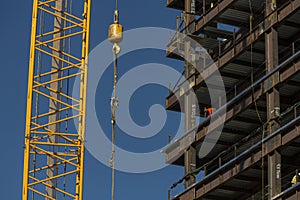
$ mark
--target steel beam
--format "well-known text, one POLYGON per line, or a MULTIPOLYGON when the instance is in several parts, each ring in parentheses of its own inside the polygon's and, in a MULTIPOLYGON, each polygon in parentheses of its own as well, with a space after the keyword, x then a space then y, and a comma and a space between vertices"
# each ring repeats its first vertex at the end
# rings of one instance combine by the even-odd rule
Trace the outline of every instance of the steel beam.
MULTIPOLYGON (((185 95, 184 98, 185 126, 185 130, 186 132, 195 126, 196 120, 196 102, 193 95, 192 91, 188 91, 185 95)), ((184 156, 184 162, 185 174, 189 174, 192 171, 196 169, 196 149, 192 146, 191 146, 185 151, 184 156)), ((192 49, 191 44, 188 40, 184 43, 185 53, 185 62, 184 66, 185 70, 185 74, 184 75, 186 79, 195 73, 195 69, 190 62, 190 57, 192 49)), ((194 15, 186 14, 191 12, 192 6, 192 1, 195 3, 195 0, 189 0, 185 0, 185 9, 186 13, 184 16, 184 20, 185 24, 189 24, 196 17, 192 16, 194 15)), ((185 188, 187 188, 191 185, 195 183, 196 179, 194 176, 190 176, 188 180, 185 180, 185 188)), ((186 30, 185 34, 189 34, 188 30, 187 32, 186 30)))
POLYGON ((183 31, 188 30, 192 33, 196 35, 209 23, 213 22, 213 21, 216 17, 220 15, 233 4, 236 0, 224 0, 220 1, 208 12, 203 15, 200 19, 196 20, 194 20, 187 25, 183 30, 183 31))
POLYGON ((235 179, 243 181, 252 182, 260 183, 259 177, 251 177, 243 175, 238 175, 240 176, 235 177, 235 179))
POLYGON ((47 1, 33 0, 32 30, 28 79, 28 92, 26 118, 26 125, 24 157, 23 191, 22 200, 35 199, 63 199, 64 197, 78 200, 82 200, 84 152, 86 98, 87 76, 87 67, 89 43, 90 19, 90 0, 84 0, 78 3, 78 11, 75 15, 70 9, 66 10, 64 4, 69 1, 63 0, 51 0, 47 1), (68 82, 75 82, 76 77, 79 79, 77 87, 72 88, 80 95, 75 97, 71 97, 68 82), (67 124, 70 120, 74 120, 75 126, 79 128, 75 130, 68 128, 67 124), (65 41, 70 40, 70 45, 74 48, 63 48, 65 41), (48 27, 47 29, 43 30, 43 16, 48 27), (75 103, 72 106, 70 102, 75 103), (40 29, 40 33, 36 32, 40 29))
MULTIPOLYGON (((244 39, 235 45, 230 49, 222 56, 216 60, 214 64, 220 69, 230 62, 239 55, 246 50, 249 49, 250 45, 254 43, 264 36, 273 26, 276 26, 285 21, 287 17, 293 14, 300 6, 300 0, 295 0, 288 3, 285 7, 275 11, 270 15, 266 16, 262 23, 258 24, 253 30, 251 34, 249 32, 244 39)), ((200 74, 196 75, 196 83, 195 88, 204 81, 204 78, 208 77, 214 72, 211 66, 207 66, 207 68, 200 74)), ((179 89, 167 98, 166 105, 167 109, 171 108, 178 101, 177 97, 181 97, 179 89)), ((167 50, 168 53, 168 47, 167 50)))
MULTIPOLYGON (((241 93, 235 97, 226 104, 227 109, 226 118, 226 122, 230 121, 234 117, 235 117, 247 108, 253 104, 253 100, 261 98, 265 94, 273 87, 266 87, 270 81, 274 84, 270 86, 276 87, 287 80, 298 72, 300 71, 300 61, 293 64, 300 56, 300 50, 295 55, 290 58, 285 62, 281 64, 261 78, 251 86, 246 89, 241 93), (252 95, 253 88, 257 88, 252 95)), ((208 117, 198 126, 195 138, 190 138, 189 141, 192 140, 191 144, 194 142, 198 142, 202 140, 207 133, 207 127, 211 122, 212 132, 214 128, 220 126, 220 122, 216 121, 210 122, 210 117, 208 117)), ((165 152, 167 152, 166 162, 170 164, 170 161, 182 154, 182 148, 179 142, 175 144, 172 144, 166 148, 165 152)), ((181 139, 189 138, 189 135, 192 136, 193 132, 189 132, 181 139)))
MULTIPOLYGON (((291 65, 289 68, 282 72, 281 72, 279 76, 278 74, 280 70, 278 69, 272 72, 267 74, 268 78, 264 78, 264 77, 253 84, 253 87, 257 88, 259 88, 255 90, 254 94, 252 94, 252 88, 251 86, 246 89, 239 95, 234 98, 228 102, 226 106, 227 106, 226 121, 227 122, 238 115, 240 113, 251 105, 253 104, 253 100, 256 99, 255 100, 259 99, 262 95, 266 94, 271 88, 265 87, 271 82, 273 83, 272 87, 278 86, 281 82, 283 82, 292 76, 297 72, 300 71, 300 62, 298 61, 295 65, 291 65), (255 84, 259 82, 261 83, 257 84, 255 84), (243 98, 241 97, 244 96, 243 98)), ((210 122, 210 117, 200 124, 196 137, 195 141, 201 140, 207 133, 207 129, 205 127, 211 123, 212 128, 213 127, 217 127, 220 125, 217 121, 215 122, 210 122)), ((300 51, 299 54, 300 56, 300 51)))
POLYGON ((219 168, 212 172, 206 176, 202 180, 186 190, 180 194, 174 197, 173 200, 194 200, 193 195, 196 199, 200 199, 213 190, 219 187, 226 182, 231 179, 236 177, 242 172, 258 163, 262 158, 262 156, 266 156, 274 152, 287 145, 294 140, 300 137, 300 131, 299 127, 300 121, 300 115, 297 118, 291 121, 287 124, 281 127, 270 135, 265 138, 252 146, 247 150, 242 153, 219 168), (272 139, 280 137, 283 142, 279 144, 274 144, 272 139), (269 146, 271 148, 265 148, 269 146), (191 198, 185 198, 189 196, 191 198), (292 130, 289 129, 293 127, 292 130), (286 131, 290 130, 289 132, 286 131))
POLYGON ((238 187, 228 186, 224 185, 224 186, 219 187, 222 189, 236 192, 247 193, 251 194, 253 192, 247 188, 242 188, 238 187))
POLYGON ((272 198, 272 200, 296 200, 300 199, 300 183, 295 184, 297 185, 292 186, 287 189, 283 191, 279 194, 272 198))
MULTIPOLYGON (((270 199, 281 192, 281 156, 280 152, 276 150, 273 154, 268 155, 268 199, 270 199)), ((273 70, 279 63, 278 58, 278 32, 275 27, 271 27, 269 31, 267 31, 265 35, 266 69, 267 73, 273 70)), ((267 112, 268 128, 268 134, 271 134, 278 129, 280 125, 277 120, 273 120, 276 118, 275 111, 276 109, 280 109, 280 96, 279 91, 276 87, 272 87, 272 88, 266 95, 267 112)), ((272 0, 266 0, 265 5, 265 13, 267 17, 273 12, 276 5, 276 1, 272 0)), ((274 143, 281 143, 280 139, 280 138, 274 138, 274 143)))

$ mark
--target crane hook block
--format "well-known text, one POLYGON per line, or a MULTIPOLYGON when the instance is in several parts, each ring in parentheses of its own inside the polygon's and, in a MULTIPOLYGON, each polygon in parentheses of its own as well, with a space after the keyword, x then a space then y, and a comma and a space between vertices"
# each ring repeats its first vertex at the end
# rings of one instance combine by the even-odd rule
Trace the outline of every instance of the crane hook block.
POLYGON ((108 34, 108 38, 110 42, 115 43, 120 43, 123 39, 123 29, 122 25, 118 24, 119 23, 114 23, 109 26, 108 34))

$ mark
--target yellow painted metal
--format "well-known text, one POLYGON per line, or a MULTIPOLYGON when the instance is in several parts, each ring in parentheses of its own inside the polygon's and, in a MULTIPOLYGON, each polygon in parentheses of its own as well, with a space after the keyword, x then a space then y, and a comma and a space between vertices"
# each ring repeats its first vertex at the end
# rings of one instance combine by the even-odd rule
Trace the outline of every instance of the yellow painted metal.
POLYGON ((109 26, 108 33, 108 38, 110 42, 115 43, 120 43, 123 39, 123 28, 121 24, 118 24, 114 23, 109 26))
MULTIPOLYGON (((70 65, 75 65, 75 64, 65 60, 65 59, 55 56, 57 55, 52 55, 52 54, 40 48, 36 48, 36 50, 37 50, 50 56, 51 56, 56 59, 60 60, 62 62, 66 63, 70 65)), ((54 40, 52 41, 56 41, 58 40, 54 40)), ((42 45, 44 44, 40 44, 38 45, 42 45)))
POLYGON ((50 75, 60 72, 71 69, 72 68, 77 67, 75 68, 81 69, 80 66, 81 68, 81 63, 79 63, 75 65, 72 65, 62 68, 58 70, 53 70, 45 73, 39 74, 33 77, 36 78, 34 79, 39 78, 50 75))
POLYGON ((78 25, 71 25, 73 26, 69 26, 64 28, 60 30, 51 31, 46 33, 44 33, 40 35, 36 36, 37 39, 41 37, 45 37, 46 36, 55 34, 60 32, 61 31, 66 31, 70 29, 74 28, 78 25))
MULTIPOLYGON (((61 52, 61 51, 53 47, 49 46, 48 46, 45 44, 42 45, 45 46, 52 50, 58 52, 56 53, 61 53, 63 55, 75 60, 79 62, 82 61, 80 59, 73 56, 65 52, 61 52)), ((55 34, 58 32, 54 33, 55 34)), ((41 44, 40 42, 39 44, 41 44)), ((66 60, 65 62, 67 62, 66 60)), ((65 32, 65 29, 64 30, 65 32)))
POLYGON ((293 184, 297 184, 297 176, 295 175, 292 180, 291 183, 293 184))
POLYGON ((57 38, 53 39, 40 43, 36 44, 36 46, 45 45, 49 44, 47 43, 51 43, 57 41, 58 41, 71 37, 78 35, 82 35, 84 31, 80 31, 82 32, 78 32, 64 36, 57 38))
MULTIPOLYGON (((82 13, 76 12, 72 13, 67 10, 61 10, 54 5, 59 0, 33 0, 32 21, 30 51, 28 78, 28 89, 26 119, 23 177, 23 181, 22 200, 37 199, 63 199, 63 197, 79 200, 83 199, 84 148, 86 109, 86 95, 87 80, 90 25, 91 0, 72 1, 77 10, 80 5, 82 13), (58 19, 65 23, 63 28, 58 30, 54 27, 47 27, 45 32, 37 32, 42 30, 41 16, 45 16, 46 26, 54 26, 53 21, 58 19), (73 97, 70 93, 71 88, 68 84, 73 83, 76 78, 80 79, 78 87, 72 88, 78 90, 79 97, 73 97), (69 44, 73 46, 67 50, 64 46, 57 48, 54 43, 69 44), (57 60, 59 68, 55 69, 49 65, 53 60, 57 60), (68 129, 66 123, 73 120, 77 128, 73 127, 68 129), (56 173, 49 177, 48 169, 55 169, 56 173), (49 102, 59 105, 54 111, 49 102), (54 142, 48 139, 55 136, 58 140, 54 142), (55 196, 51 193, 46 193, 49 188, 54 191, 55 196), (49 120, 51 116, 59 116, 54 120, 49 120), (71 50, 74 48, 81 49, 81 52, 71 50), (41 55, 43 62, 37 62, 41 55), (52 87, 54 85, 59 85, 60 89, 52 87), (50 157, 54 162, 46 162, 50 157), (57 183, 57 187, 53 187, 53 182, 57 183), (43 69, 39 70, 40 64, 43 69), (61 33, 61 36, 56 36, 61 33)), ((70 0, 65 0, 65 5, 70 5, 70 0)))
MULTIPOLYGON (((76 20, 80 22, 84 22, 82 21, 84 20, 79 17, 74 16, 76 15, 69 14, 71 13, 61 11, 55 7, 54 7, 47 3, 48 4, 43 4, 47 7, 50 8, 55 11, 59 13, 61 13, 72 18, 72 20, 76 20)), ((72 23, 75 21, 69 21, 72 23)), ((61 16, 58 17, 62 18, 61 16)))
POLYGON ((28 187, 29 165, 30 159, 29 161, 30 153, 30 129, 31 125, 32 105, 32 92, 33 80, 35 61, 35 45, 37 26, 38 3, 38 0, 33 0, 32 20, 31 41, 29 66, 28 75, 28 83, 27 102, 26 117, 25 138, 24 158, 23 175, 23 183, 22 198, 23 200, 27 200, 28 198, 28 187))
MULTIPOLYGON (((57 188, 57 190, 63 194, 66 194, 64 195, 69 196, 73 198, 73 199, 77 198, 75 196, 68 193, 63 190, 57 188)), ((50 187, 52 186, 46 183, 42 182, 42 184, 48 187, 50 187)), ((33 177, 29 177, 36 181, 39 180, 33 177)), ((45 195, 43 194, 43 196, 47 196, 45 195)))
MULTIPOLYGON (((39 115, 34 116, 33 115, 32 120, 39 119, 45 117, 49 117, 49 116, 54 114, 58 112, 62 112, 67 110, 71 108, 66 107, 55 111, 50 111, 50 112, 39 115)), ((77 104, 76 106, 78 106, 77 104)))
MULTIPOLYGON (((48 10, 45 8, 40 7, 39 9, 45 12, 47 12, 47 13, 59 18, 60 18, 77 26, 83 28, 84 28, 84 25, 82 25, 70 19, 68 19, 64 17, 62 17, 54 12, 52 12, 48 10)), ((56 11, 56 10, 57 9, 53 10, 56 11)))
POLYGON ((79 111, 78 107, 77 109, 75 105, 72 106, 58 99, 56 99, 38 90, 34 89, 32 89, 32 91, 40 95, 41 96, 43 96, 49 99, 50 100, 54 101, 68 107, 68 108, 73 109, 79 111))
MULTIPOLYGON (((82 72, 78 72, 80 73, 77 73, 70 75, 55 79, 54 79, 50 81, 37 84, 32 87, 35 88, 50 84, 56 82, 60 81, 74 77, 81 75, 82 72)), ((54 58, 56 57, 54 56, 53 56, 54 58)))
MULTIPOLYGON (((86 31, 83 36, 86 40, 82 40, 82 67, 84 71, 84 72, 81 76, 81 82, 82 82, 86 83, 86 84, 81 84, 80 97, 80 99, 86 99, 87 97, 87 92, 86 87, 88 77, 87 64, 88 58, 88 52, 90 33, 90 23, 91 4, 91 0, 85 0, 84 5, 84 11, 85 15, 84 24, 86 24, 86 31)), ((84 114, 80 117, 81 122, 79 125, 79 137, 80 137, 79 141, 81 145, 79 153, 80 159, 80 166, 81 166, 79 174, 77 178, 77 182, 82 182, 81 184, 77 185, 76 189, 76 193, 79 194, 77 197, 78 200, 82 200, 83 196, 83 186, 82 188, 83 181, 82 183, 83 178, 84 168, 84 147, 85 129, 86 115, 84 114)), ((86 101, 82 101, 80 106, 81 110, 86 111, 86 101)))

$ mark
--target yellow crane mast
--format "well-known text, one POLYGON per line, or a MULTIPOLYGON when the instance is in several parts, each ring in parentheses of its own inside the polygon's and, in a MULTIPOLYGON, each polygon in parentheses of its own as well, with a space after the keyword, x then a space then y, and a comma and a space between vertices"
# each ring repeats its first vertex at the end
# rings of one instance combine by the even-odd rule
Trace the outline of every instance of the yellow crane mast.
POLYGON ((44 199, 48 200, 61 199, 71 199, 82 200, 83 186, 84 154, 85 123, 86 113, 87 66, 89 45, 91 0, 71 0, 33 0, 32 23, 29 66, 28 79, 28 88, 25 137, 23 183, 22 200, 35 199, 44 199), (77 96, 70 95, 74 93, 80 94, 77 96), (81 80, 76 83, 76 79, 81 80))

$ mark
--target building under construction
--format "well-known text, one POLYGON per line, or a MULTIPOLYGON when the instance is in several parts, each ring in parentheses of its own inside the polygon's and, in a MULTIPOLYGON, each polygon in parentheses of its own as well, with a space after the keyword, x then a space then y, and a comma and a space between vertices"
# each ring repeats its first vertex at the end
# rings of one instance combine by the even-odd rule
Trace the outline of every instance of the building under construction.
MULTIPOLYGON (((300 0, 167 0, 167 7, 183 11, 182 16, 178 17, 177 30, 194 38, 205 48, 213 60, 223 79, 227 98, 225 123, 220 136, 217 141, 210 141, 216 144, 207 156, 202 158, 198 157, 199 150, 204 143, 210 143, 204 139, 209 133, 208 126, 217 128, 222 125, 220 121, 211 119, 225 108, 211 108, 213 101, 221 101, 217 99, 210 100, 207 86, 203 77, 213 72, 212 63, 203 65, 202 71, 197 72, 188 62, 184 61, 184 74, 190 90, 181 90, 181 85, 167 97, 166 109, 174 111, 183 111, 185 115, 185 135, 168 146, 165 150, 167 163, 182 166, 184 170, 184 177, 177 177, 178 181, 170 184, 169 199, 178 200, 215 199, 300 199, 300 188, 298 171, 300 167, 300 125, 300 65, 299 61, 300 53, 300 0), (193 126, 192 104, 189 97, 192 88, 196 93, 200 112, 198 116, 205 118, 199 125, 193 126), (171 191, 180 184, 184 184, 184 190, 179 193, 171 191), (182 102, 184 109, 179 109, 182 102)), ((186 51, 186 43, 179 43, 175 36, 167 47, 167 57, 185 60, 172 52, 179 51, 186 51)))

